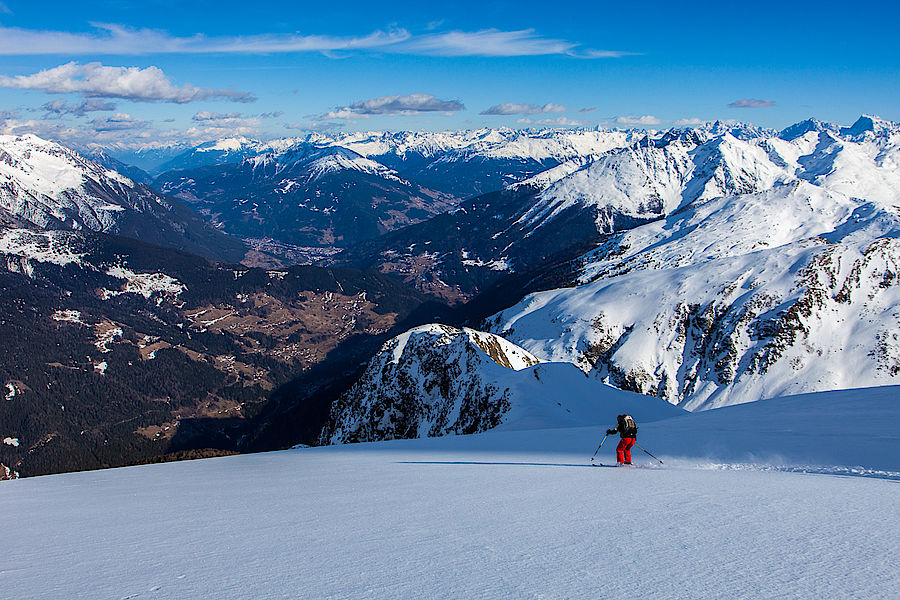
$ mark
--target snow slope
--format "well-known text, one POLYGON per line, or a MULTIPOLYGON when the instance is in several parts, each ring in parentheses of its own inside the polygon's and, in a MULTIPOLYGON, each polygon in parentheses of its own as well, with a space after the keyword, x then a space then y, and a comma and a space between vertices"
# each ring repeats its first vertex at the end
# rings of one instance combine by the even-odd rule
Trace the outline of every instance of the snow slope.
POLYGON ((39 227, 70 228, 85 228, 98 231, 112 230, 124 207, 106 197, 125 193, 124 187, 134 188, 135 183, 118 173, 100 166, 59 145, 32 135, 18 136, 0 136, 0 209, 22 218, 39 227), (91 182, 100 189, 85 189, 87 182, 91 182))
MULTIPOLYGON (((308 449, 23 479, 0 484, 0 512, 17 517, 5 523, 0 573, 5 597, 25 600, 66 597, 115 598, 753 598, 888 598, 900 595, 900 576, 895 566, 900 520, 896 499, 900 476, 899 410, 896 389, 854 391, 853 409, 840 397, 825 394, 722 409, 641 425, 639 442, 666 461, 666 468, 590 468, 589 459, 603 430, 599 428, 516 431, 308 449), (722 449, 718 456, 784 451, 784 455, 832 461, 816 474, 719 460, 703 446, 722 449), (858 423, 871 424, 875 428, 862 444, 858 423), (860 460, 887 473, 851 468, 860 460), (795 430, 760 438, 759 431, 795 430)), ((608 461, 613 444, 608 440, 599 456, 608 461)))

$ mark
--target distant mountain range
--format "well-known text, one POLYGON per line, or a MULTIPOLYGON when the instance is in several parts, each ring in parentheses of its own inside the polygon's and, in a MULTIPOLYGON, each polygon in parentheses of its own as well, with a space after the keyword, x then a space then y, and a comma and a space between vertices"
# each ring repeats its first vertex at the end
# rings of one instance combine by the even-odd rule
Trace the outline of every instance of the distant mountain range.
POLYGON ((244 138, 226 139, 199 145, 168 161, 155 181, 155 187, 188 203, 224 231, 249 240, 270 240, 299 247, 345 248, 445 212, 464 199, 500 189, 571 160, 582 161, 643 135, 635 132, 484 129, 475 131, 428 133, 373 133, 330 136, 318 134, 265 142, 244 138))

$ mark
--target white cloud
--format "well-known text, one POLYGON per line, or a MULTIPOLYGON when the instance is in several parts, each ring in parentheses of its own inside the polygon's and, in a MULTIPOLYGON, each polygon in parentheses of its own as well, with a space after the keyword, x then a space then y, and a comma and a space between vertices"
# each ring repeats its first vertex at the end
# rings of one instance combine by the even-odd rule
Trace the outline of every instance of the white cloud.
POLYGON ((532 29, 509 31, 489 29, 468 32, 464 31, 433 32, 415 35, 402 28, 373 32, 364 36, 295 35, 275 34, 212 37, 199 34, 186 37, 174 36, 164 31, 131 28, 117 24, 91 23, 97 31, 89 33, 78 33, 5 27, 0 27, 0 55, 28 55, 51 54, 74 55, 123 55, 177 53, 242 53, 249 54, 295 52, 371 51, 415 55, 450 56, 514 56, 565 55, 586 58, 613 58, 633 54, 629 52, 580 48, 580 44, 560 39, 542 37, 532 29))
POLYGON ((570 109, 565 106, 560 104, 548 103, 542 106, 533 104, 517 103, 511 103, 507 102, 492 106, 480 113, 482 115, 527 115, 565 112, 570 109))
POLYGON ((238 135, 252 136, 258 133, 257 129, 249 125, 192 127, 188 129, 157 129, 151 122, 138 119, 124 113, 116 113, 107 117, 95 118, 83 125, 71 125, 58 119, 50 120, 31 120, 21 121, 13 119, 0 120, 0 134, 16 135, 33 134, 43 138, 53 140, 73 148, 92 147, 116 148, 122 150, 133 150, 143 148, 183 147, 221 138, 238 135))
POLYGON ((283 127, 289 130, 312 131, 329 131, 338 129, 344 126, 344 123, 325 121, 319 121, 317 122, 304 122, 284 123, 283 127))
POLYGON ((584 122, 567 118, 568 117, 561 116, 561 117, 533 120, 529 118, 519 118, 516 122, 520 124, 530 124, 547 127, 572 127, 583 126, 584 122))
POLYGON ((695 117, 693 118, 684 118, 674 121, 674 125, 679 127, 686 126, 697 126, 702 125, 707 122, 703 120, 695 117))
POLYGON ((43 104, 41 108, 48 113, 52 113, 58 115, 71 114, 77 116, 83 116, 89 112, 113 111, 116 107, 115 103, 107 102, 99 98, 89 98, 78 104, 71 105, 62 100, 57 100, 43 104))
POLYGON ((771 100, 765 100, 748 98, 746 99, 740 99, 728 104, 728 108, 762 108, 774 106, 775 102, 771 100))
POLYGON ((261 118, 245 116, 238 112, 220 113, 208 111, 199 111, 191 119, 199 125, 188 129, 190 137, 204 136, 210 139, 240 135, 257 135, 262 123, 261 118))
POLYGON ((210 37, 199 34, 187 37, 173 36, 163 31, 147 29, 135 29, 116 24, 92 23, 97 30, 91 33, 74 33, 63 31, 36 30, 10 27, 0 27, 0 55, 28 55, 51 54, 76 55, 114 55, 222 53, 259 53, 370 49, 375 49, 383 45, 401 42, 410 37, 408 32, 401 30, 386 32, 377 31, 366 36, 356 37, 273 35, 210 37))
POLYGON ((14 13, 2 2, 0 2, 0 14, 7 14, 11 15, 14 13))
POLYGON ((412 94, 379 97, 353 103, 348 106, 338 107, 316 118, 321 121, 333 120, 337 119, 342 120, 365 118, 375 115, 417 115, 427 113, 451 113, 466 109, 462 103, 456 100, 441 100, 430 94, 412 94))
POLYGON ((659 119, 652 115, 636 116, 627 115, 629 116, 619 116, 615 117, 614 121, 617 125, 626 126, 646 126, 657 125, 661 123, 659 119))
POLYGON ((100 132, 145 129, 151 125, 149 121, 135 119, 130 115, 126 113, 116 113, 107 117, 98 117, 92 120, 90 124, 95 131, 100 132))
POLYGON ((393 50, 405 53, 444 56, 517 56, 562 55, 577 56, 587 58, 603 58, 620 57, 630 53, 619 51, 578 50, 579 44, 560 39, 546 38, 540 36, 532 29, 509 31, 494 29, 485 29, 473 32, 455 31, 413 36, 398 45, 393 50))
POLYGON ((50 121, 44 120, 24 120, 8 119, 4 122, 0 121, 0 134, 15 135, 33 134, 43 138, 59 141, 70 146, 83 146, 90 143, 101 144, 112 142, 125 138, 133 143, 137 138, 134 131, 106 129, 99 131, 90 126, 70 125, 58 119, 50 121))
POLYGON ((348 107, 339 107, 320 115, 316 118, 321 121, 338 119, 339 120, 344 120, 368 118, 370 115, 355 112, 348 107))
POLYGON ((0 87, 40 90, 49 93, 80 93, 87 96, 111 98, 121 98, 136 101, 186 103, 195 101, 222 98, 239 102, 252 102, 256 98, 250 93, 231 90, 219 90, 195 87, 189 84, 178 87, 174 85, 159 68, 152 66, 146 68, 105 66, 98 62, 83 64, 72 62, 35 73, 36 74, 11 77, 0 75, 0 87))
POLYGON ((198 111, 192 118, 193 121, 212 121, 241 118, 242 114, 237 112, 223 113, 219 113, 208 111, 198 111))

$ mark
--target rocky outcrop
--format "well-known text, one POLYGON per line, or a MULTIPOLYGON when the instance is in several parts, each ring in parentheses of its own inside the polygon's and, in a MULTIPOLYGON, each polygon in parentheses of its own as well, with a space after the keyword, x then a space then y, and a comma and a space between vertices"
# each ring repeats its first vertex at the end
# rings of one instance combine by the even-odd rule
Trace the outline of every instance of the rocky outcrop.
POLYGON ((683 411, 660 400, 614 389, 595 377, 587 377, 572 365, 565 363, 540 363, 534 356, 500 337, 471 329, 459 329, 439 324, 432 324, 413 329, 387 342, 370 363, 364 374, 334 406, 322 436, 321 443, 343 443, 477 433, 493 429, 533 429, 613 423, 616 414, 627 412, 644 422, 677 415, 683 411))
POLYGON ((322 436, 324 442, 339 443, 423 437, 481 432, 498 426, 510 408, 509 390, 499 387, 491 375, 498 369, 521 369, 539 363, 536 358, 500 337, 468 329, 458 329, 438 323, 416 328, 387 342, 369 365, 362 377, 333 407, 331 419, 322 436))

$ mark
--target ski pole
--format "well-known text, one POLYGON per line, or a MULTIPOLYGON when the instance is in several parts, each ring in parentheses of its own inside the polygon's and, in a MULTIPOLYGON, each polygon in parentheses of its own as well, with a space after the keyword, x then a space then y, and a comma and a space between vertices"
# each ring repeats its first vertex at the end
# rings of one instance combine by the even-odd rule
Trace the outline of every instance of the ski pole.
POLYGON ((635 443, 635 447, 636 446, 650 456, 656 460, 660 462, 660 464, 663 464, 663 461, 659 459, 649 452, 640 446, 635 443))
POLYGON ((608 434, 606 434, 592 457, 591 460, 593 462, 600 448, 605 441, 605 440, 608 436, 608 434))

